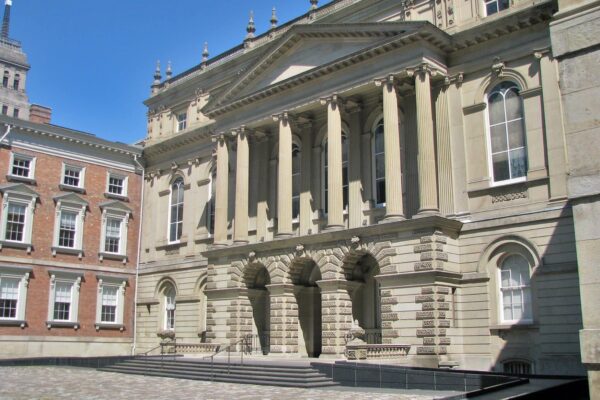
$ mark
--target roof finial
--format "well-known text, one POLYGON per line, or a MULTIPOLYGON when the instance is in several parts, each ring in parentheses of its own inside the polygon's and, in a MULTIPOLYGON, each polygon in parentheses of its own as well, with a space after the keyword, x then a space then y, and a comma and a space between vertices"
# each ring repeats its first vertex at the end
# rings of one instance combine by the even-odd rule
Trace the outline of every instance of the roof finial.
POLYGON ((318 0, 310 0, 311 6, 311 11, 317 9, 318 7, 318 0))
POLYGON ((172 70, 171 61, 168 61, 167 67, 166 70, 166 79, 168 80, 172 78, 172 70))
POLYGON ((154 84, 160 84, 160 83, 162 79, 160 63, 160 60, 157 60, 156 67, 154 75, 154 84))
POLYGON ((276 28, 278 23, 278 19, 276 13, 276 9, 274 6, 272 9, 272 15, 270 21, 271 25, 271 29, 275 29, 276 28))
POLYGON ((249 21, 247 27, 247 31, 246 40, 254 38, 255 35, 254 34, 256 30, 255 26, 254 19, 253 11, 250 11, 250 16, 249 21))
POLYGON ((205 42, 202 54, 202 66, 205 67, 209 58, 208 43, 209 42, 205 42))
POLYGON ((9 35, 10 21, 10 15, 12 3, 12 0, 5 0, 5 7, 3 21, 2 25, 1 38, 4 39, 8 39, 9 35))

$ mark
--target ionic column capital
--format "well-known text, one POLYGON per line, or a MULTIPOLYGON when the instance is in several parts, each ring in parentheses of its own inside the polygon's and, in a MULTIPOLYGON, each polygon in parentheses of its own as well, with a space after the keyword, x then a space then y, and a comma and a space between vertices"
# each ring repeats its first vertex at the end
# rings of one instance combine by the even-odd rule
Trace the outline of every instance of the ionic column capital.
POLYGON ((330 105, 338 106, 342 105, 343 101, 341 97, 337 94, 336 95, 335 93, 330 96, 324 97, 320 99, 320 101, 321 105, 326 106, 330 105))
POLYGON ((272 117, 274 122, 278 122, 289 123, 294 119, 293 115, 287 111, 277 114, 273 114, 272 117))
POLYGON ((395 85, 398 83, 398 79, 393 75, 391 74, 386 77, 382 78, 378 78, 374 80, 374 84, 378 87, 380 87, 384 85, 395 85))
POLYGON ((428 75, 432 77, 438 76, 442 72, 433 66, 427 63, 423 63, 415 67, 406 69, 406 73, 409 78, 419 75, 418 76, 428 75))

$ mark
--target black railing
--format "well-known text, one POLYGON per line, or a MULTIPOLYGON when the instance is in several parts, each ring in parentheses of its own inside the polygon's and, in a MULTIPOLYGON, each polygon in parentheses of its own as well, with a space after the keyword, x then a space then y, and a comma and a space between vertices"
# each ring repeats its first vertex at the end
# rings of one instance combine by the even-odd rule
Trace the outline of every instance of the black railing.
POLYGON ((251 354, 257 354, 268 355, 270 352, 270 332, 265 332, 258 334, 250 334, 246 336, 249 343, 250 349, 251 354))

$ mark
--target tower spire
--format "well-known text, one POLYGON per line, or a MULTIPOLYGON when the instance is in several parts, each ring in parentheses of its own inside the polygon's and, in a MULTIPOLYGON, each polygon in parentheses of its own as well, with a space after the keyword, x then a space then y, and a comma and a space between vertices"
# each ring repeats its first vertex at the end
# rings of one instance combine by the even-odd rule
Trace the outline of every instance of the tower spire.
POLYGON ((172 70, 171 61, 168 61, 167 67, 166 70, 166 79, 169 80, 172 78, 172 70))
POLYGON ((1 37, 3 39, 8 39, 9 35, 10 21, 10 15, 12 3, 12 0, 5 0, 5 4, 4 15, 2 24, 1 37))
POLYGON ((318 8, 318 0, 310 0, 311 6, 310 11, 314 10, 318 8))
POLYGON ((208 42, 205 42, 202 54, 202 66, 205 67, 208 61, 209 57, 208 42))
POLYGON ((272 9, 272 15, 270 21, 271 25, 271 29, 275 29, 276 28, 278 23, 278 19, 276 13, 276 9, 274 6, 272 9))
POLYGON ((254 15, 253 11, 251 11, 249 21, 246 29, 247 31, 246 40, 254 38, 255 35, 254 34, 256 30, 254 20, 254 15))

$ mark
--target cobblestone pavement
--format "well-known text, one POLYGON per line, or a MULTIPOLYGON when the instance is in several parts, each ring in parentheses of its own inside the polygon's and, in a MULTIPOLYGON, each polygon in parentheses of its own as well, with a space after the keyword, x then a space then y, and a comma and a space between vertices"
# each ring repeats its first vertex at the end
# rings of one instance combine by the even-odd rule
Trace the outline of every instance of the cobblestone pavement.
POLYGON ((148 377, 96 371, 92 369, 65 367, 0 367, 0 399, 21 400, 34 400, 74 399, 97 400, 103 399, 114 400, 124 399, 131 400, 177 399, 228 400, 246 400, 250 399, 273 400, 340 400, 353 399, 370 400, 374 399, 383 400, 427 400, 444 397, 442 395, 419 391, 396 391, 380 392, 348 390, 344 388, 328 389, 303 389, 196 381, 154 377, 148 377))

